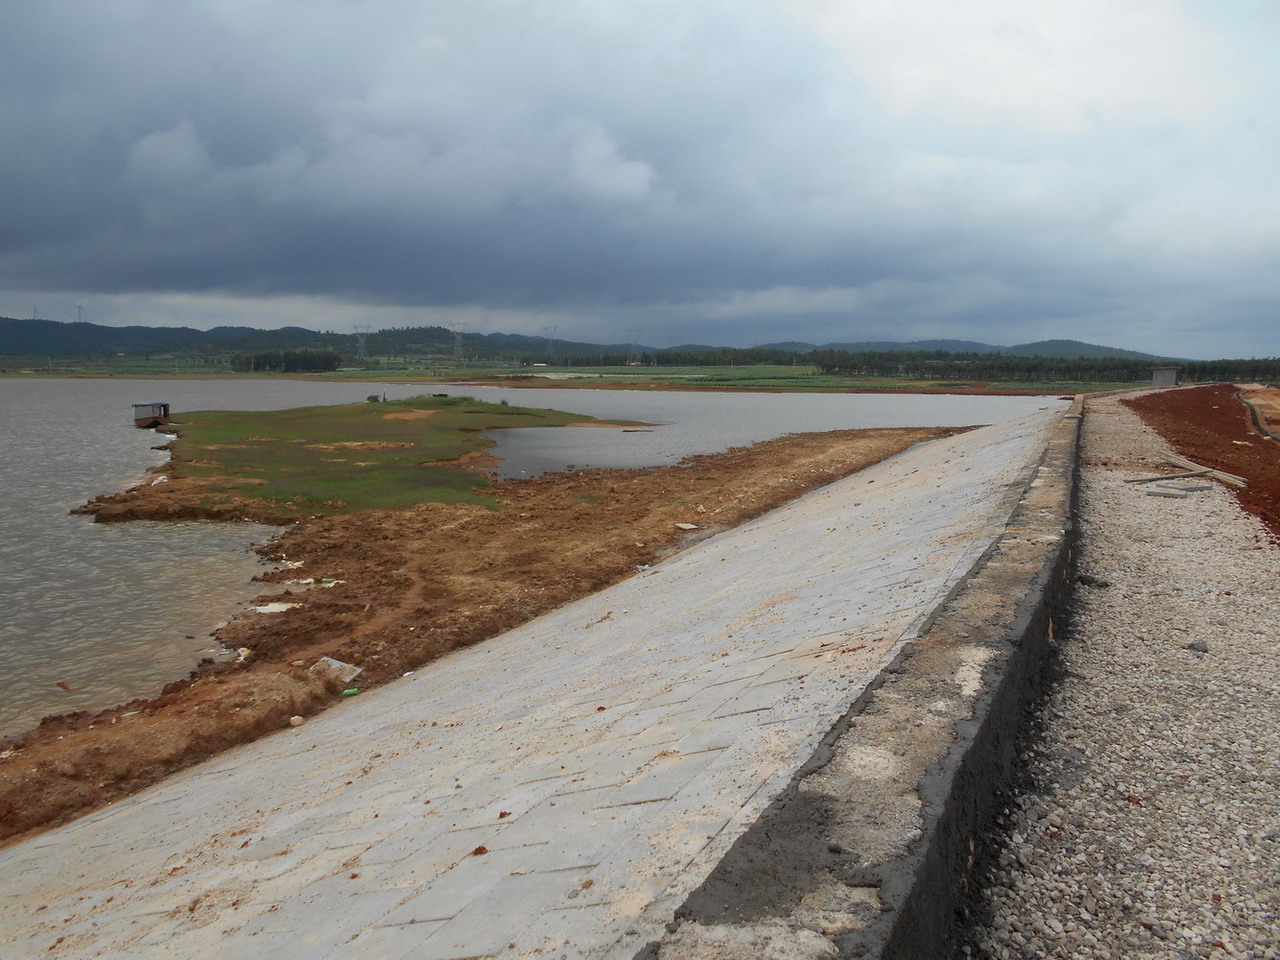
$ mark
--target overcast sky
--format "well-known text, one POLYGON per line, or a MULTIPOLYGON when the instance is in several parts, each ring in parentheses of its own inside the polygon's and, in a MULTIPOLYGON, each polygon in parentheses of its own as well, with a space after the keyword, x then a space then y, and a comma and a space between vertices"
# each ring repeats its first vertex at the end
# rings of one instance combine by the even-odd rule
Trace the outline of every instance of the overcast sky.
POLYGON ((651 344, 954 338, 1004 344, 1065 337, 1189 358, 1280 355, 1280 4, 1267 0, 199 0, 5 0, 0 3, 0 315, 119 324, 302 326, 323 329, 463 323, 471 330, 651 344))

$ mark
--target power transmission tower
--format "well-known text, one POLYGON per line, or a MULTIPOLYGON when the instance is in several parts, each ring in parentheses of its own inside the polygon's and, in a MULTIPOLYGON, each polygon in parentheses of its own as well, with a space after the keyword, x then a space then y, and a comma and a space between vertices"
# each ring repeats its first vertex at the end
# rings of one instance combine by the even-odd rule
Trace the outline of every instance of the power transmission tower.
POLYGON ((367 360, 367 338, 371 328, 368 324, 361 324, 354 326, 355 335, 357 343, 357 361, 363 361, 367 360))
POLYGON ((453 335, 454 344, 453 355, 453 361, 455 365, 460 365, 463 357, 462 344, 462 335, 471 324, 468 322, 457 321, 451 324, 451 328, 453 335))
POLYGON ((548 364, 553 360, 553 354, 554 336, 558 329, 558 326, 552 325, 544 326, 543 331, 547 341, 547 352, 548 364))

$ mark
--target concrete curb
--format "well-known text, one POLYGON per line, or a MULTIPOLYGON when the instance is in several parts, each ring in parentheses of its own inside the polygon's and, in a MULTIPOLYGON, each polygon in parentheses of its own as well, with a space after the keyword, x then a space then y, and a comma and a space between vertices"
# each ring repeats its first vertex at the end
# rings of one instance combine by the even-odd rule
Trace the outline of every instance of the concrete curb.
MULTIPOLYGON (((1079 440, 1083 404, 1078 398, 1054 434, 1033 484, 1012 517, 999 554, 973 576, 955 605, 962 605, 999 583, 1011 586, 1024 576, 1025 591, 998 641, 1003 649, 987 671, 982 689, 974 703, 972 719, 956 726, 956 744, 920 784, 927 826, 920 847, 897 866, 911 874, 880 950, 869 940, 854 955, 902 958, 943 957, 956 940, 956 911, 962 897, 974 887, 975 850, 995 817, 999 788, 1011 780, 1018 738, 1025 722, 1027 708, 1042 694, 1049 646, 1066 618, 1074 568, 1079 440), (1014 538, 1026 549, 1007 550, 1014 538)), ((928 643, 937 635, 940 643, 956 625, 948 621, 948 610, 921 643, 928 643)))
POLYGON ((958 910, 973 887, 977 850, 995 815, 999 789, 1011 780, 1016 744, 1028 707, 1042 692, 1048 648, 1066 616, 1075 548, 1075 511, 1082 401, 1079 397, 1053 431, 1042 458, 1018 500, 1003 534, 850 710, 784 792, 733 847, 703 885, 679 909, 666 937, 638 955, 669 960, 712 960, 732 956, 912 958, 945 957, 958 940, 958 910))

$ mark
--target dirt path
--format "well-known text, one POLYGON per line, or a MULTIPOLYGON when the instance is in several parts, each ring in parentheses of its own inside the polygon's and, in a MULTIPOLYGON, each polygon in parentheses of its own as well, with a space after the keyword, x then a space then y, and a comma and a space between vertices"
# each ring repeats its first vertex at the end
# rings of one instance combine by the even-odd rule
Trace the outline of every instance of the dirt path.
MULTIPOLYGON (((264 551, 290 565, 262 578, 276 587, 262 601, 300 604, 277 614, 258 614, 232 622, 217 635, 223 645, 248 651, 241 664, 206 664, 195 679, 169 685, 161 697, 100 713, 72 715, 47 721, 29 734, 0 744, 0 841, 68 819, 153 783, 167 774, 313 714, 341 695, 342 685, 311 675, 306 668, 324 654, 364 668, 354 684, 364 691, 462 646, 482 641, 578 597, 618 582, 693 538, 734 526, 916 444, 960 431, 888 429, 801 434, 651 470, 594 470, 500 483, 493 494, 503 509, 435 504, 302 521, 264 551), (324 589, 297 582, 337 581, 324 589)), ((167 491, 157 511, 172 516, 173 491, 167 491)), ((134 516, 147 516, 145 504, 133 500, 134 516)))

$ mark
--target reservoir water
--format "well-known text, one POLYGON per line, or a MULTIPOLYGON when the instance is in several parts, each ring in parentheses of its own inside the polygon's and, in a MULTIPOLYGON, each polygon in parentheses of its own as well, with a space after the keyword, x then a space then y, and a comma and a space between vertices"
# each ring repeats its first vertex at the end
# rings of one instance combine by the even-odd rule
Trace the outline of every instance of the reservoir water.
POLYGON ((691 454, 711 452, 787 433, 875 426, 966 425, 1009 419, 1060 402, 1050 398, 993 398, 831 394, 742 394, 644 391, 528 390, 433 384, 317 383, 282 380, 218 381, 0 379, 0 493, 0 569, 5 599, 0 615, 0 736, 21 732, 49 713, 102 708, 140 696, 154 696, 166 682, 185 676, 202 657, 217 651, 210 632, 261 591, 250 579, 264 569, 250 546, 274 535, 275 529, 250 524, 178 523, 97 524, 68 512, 93 496, 132 485, 165 455, 151 449, 164 438, 132 426, 130 404, 165 400, 180 412, 201 409, 274 409, 361 401, 374 392, 395 400, 434 391, 662 425, 647 433, 604 430, 509 430, 495 433, 505 475, 520 476, 573 465, 617 467, 671 463, 691 454))
POLYGON ((693 454, 716 452, 792 433, 880 427, 965 426, 994 423, 1064 403, 1052 397, 1000 397, 879 394, 763 393, 597 390, 535 390, 458 385, 431 388, 490 401, 553 408, 614 420, 637 420, 656 425, 654 429, 632 431, 531 428, 495 431, 493 454, 503 461, 498 474, 507 477, 525 476, 566 467, 638 467, 671 464, 693 454))

